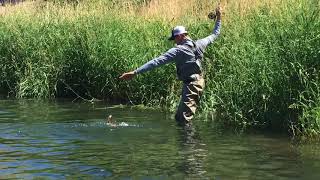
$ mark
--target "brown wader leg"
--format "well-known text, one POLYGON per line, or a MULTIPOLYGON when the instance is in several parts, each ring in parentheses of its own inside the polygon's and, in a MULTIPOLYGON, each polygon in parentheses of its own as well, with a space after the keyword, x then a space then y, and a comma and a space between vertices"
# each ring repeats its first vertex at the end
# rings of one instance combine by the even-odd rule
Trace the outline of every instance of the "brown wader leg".
POLYGON ((202 94, 205 83, 204 84, 204 80, 202 77, 197 80, 189 83, 184 83, 183 86, 181 98, 175 117, 176 120, 179 124, 184 125, 190 123, 195 114, 197 107, 198 106, 201 94, 202 94))

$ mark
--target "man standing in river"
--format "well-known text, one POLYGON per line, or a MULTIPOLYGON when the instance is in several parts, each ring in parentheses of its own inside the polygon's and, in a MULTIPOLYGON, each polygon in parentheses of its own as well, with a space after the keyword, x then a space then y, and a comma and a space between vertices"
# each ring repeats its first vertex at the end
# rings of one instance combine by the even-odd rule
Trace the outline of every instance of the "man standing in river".
POLYGON ((202 93, 205 84, 204 82, 202 69, 201 64, 206 47, 210 44, 216 40, 220 33, 221 21, 221 10, 220 5, 216 10, 216 19, 214 29, 211 35, 199 40, 194 41, 188 36, 188 32, 185 27, 181 26, 177 26, 172 30, 172 34, 169 40, 174 40, 176 46, 170 49, 162 55, 146 63, 137 69, 133 71, 127 72, 122 74, 119 78, 123 80, 130 80, 136 75, 150 70, 160 66, 171 62, 175 62, 176 66, 178 79, 183 82, 183 86, 182 90, 180 103, 177 110, 175 117, 176 121, 180 124, 185 125, 190 124, 192 119, 193 118, 202 93))

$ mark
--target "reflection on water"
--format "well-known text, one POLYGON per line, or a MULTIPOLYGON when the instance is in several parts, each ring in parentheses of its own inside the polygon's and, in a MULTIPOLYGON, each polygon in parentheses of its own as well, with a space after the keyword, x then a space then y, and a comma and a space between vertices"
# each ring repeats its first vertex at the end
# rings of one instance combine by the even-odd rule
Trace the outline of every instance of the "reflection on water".
POLYGON ((180 147, 179 154, 182 158, 183 160, 181 164, 180 170, 185 173, 186 177, 189 178, 193 178, 208 179, 207 172, 205 169, 204 162, 208 152, 206 148, 206 144, 202 143, 198 133, 197 134, 196 129, 193 125, 188 127, 178 127, 180 147))
POLYGON ((218 132, 212 128, 210 123, 196 123, 191 127, 186 129, 176 126, 174 120, 169 118, 163 113, 112 107, 107 107, 103 104, 80 104, 65 102, 10 101, 0 100, 0 179, 32 179, 36 178, 57 179, 208 179, 320 179, 320 169, 320 148, 319 144, 305 145, 293 145, 288 138, 275 135, 238 135, 218 132), (116 122, 115 124, 106 123, 106 117, 112 114, 116 122))

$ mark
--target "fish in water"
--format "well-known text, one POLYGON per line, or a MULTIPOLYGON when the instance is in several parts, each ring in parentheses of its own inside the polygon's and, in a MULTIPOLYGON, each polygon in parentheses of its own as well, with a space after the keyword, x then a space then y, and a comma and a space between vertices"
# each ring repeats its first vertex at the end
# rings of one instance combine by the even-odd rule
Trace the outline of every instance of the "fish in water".
POLYGON ((107 124, 108 124, 113 127, 117 126, 116 125, 114 119, 113 121, 112 115, 110 115, 106 118, 107 124))
POLYGON ((112 115, 109 115, 107 118, 107 123, 113 123, 112 115))
POLYGON ((119 123, 117 124, 115 120, 114 120, 112 115, 109 115, 106 119, 107 125, 111 126, 112 127, 119 127, 117 126, 126 127, 130 125, 124 122, 119 123))

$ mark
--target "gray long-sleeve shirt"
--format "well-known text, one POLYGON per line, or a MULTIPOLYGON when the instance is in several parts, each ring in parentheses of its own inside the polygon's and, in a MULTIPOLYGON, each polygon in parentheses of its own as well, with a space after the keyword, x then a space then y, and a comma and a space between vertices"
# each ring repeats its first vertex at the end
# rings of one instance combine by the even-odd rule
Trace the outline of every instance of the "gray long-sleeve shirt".
POLYGON ((178 78, 183 81, 186 81, 191 75, 196 74, 201 74, 201 61, 206 48, 210 44, 219 36, 220 32, 221 24, 221 20, 217 20, 214 27, 212 34, 202 39, 200 39, 194 42, 190 39, 186 39, 186 40, 178 44, 174 47, 170 49, 162 55, 156 58, 151 60, 135 70, 135 73, 139 74, 150 70, 160 66, 174 61, 176 65, 178 78))

